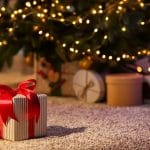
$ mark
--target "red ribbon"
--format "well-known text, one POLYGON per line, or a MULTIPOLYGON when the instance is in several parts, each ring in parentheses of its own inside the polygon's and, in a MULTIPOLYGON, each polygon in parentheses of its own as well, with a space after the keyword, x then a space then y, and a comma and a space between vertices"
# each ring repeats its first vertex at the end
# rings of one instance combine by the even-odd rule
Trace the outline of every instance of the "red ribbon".
POLYGON ((26 96, 26 97, 28 101, 28 110, 27 114, 29 123, 28 133, 30 138, 34 137, 34 130, 35 120, 38 121, 40 113, 40 106, 38 98, 35 92, 34 93, 34 89, 36 85, 36 80, 32 79, 28 80, 27 80, 19 84, 17 89, 13 89, 8 86, 4 85, 0 85, 0 137, 3 138, 3 123, 6 124, 8 120, 8 118, 11 118, 17 120, 17 119, 15 116, 13 108, 13 97, 18 94, 22 94, 22 95, 26 96))

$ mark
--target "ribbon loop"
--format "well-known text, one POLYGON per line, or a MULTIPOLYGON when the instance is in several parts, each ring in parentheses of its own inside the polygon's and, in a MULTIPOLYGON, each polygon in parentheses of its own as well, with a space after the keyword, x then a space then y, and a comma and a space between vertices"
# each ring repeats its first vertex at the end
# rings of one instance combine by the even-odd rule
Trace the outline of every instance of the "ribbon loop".
POLYGON ((40 106, 38 98, 35 92, 34 91, 36 84, 36 80, 32 79, 30 79, 23 82, 18 85, 17 89, 13 89, 8 86, 4 85, 0 85, 0 117, 1 115, 0 122, 0 135, 2 138, 2 126, 3 122, 5 125, 8 120, 8 118, 16 119, 13 108, 13 97, 18 94, 22 94, 22 95, 26 96, 28 103, 28 110, 27 114, 29 121, 29 137, 33 137, 34 133, 34 120, 38 121, 40 114, 40 106))

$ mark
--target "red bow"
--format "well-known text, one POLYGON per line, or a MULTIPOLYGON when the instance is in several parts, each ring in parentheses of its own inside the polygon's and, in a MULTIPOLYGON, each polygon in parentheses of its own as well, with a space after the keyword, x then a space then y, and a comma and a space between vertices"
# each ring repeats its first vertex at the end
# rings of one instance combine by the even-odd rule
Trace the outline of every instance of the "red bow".
MULTIPOLYGON (((28 101, 28 111, 27 113, 29 121, 29 132, 30 132, 29 136, 32 137, 33 137, 34 133, 34 120, 38 121, 40 113, 40 106, 38 98, 35 92, 33 91, 36 85, 36 80, 33 79, 27 80, 19 84, 17 89, 13 89, 8 86, 4 85, 0 85, 0 115, 1 117, 0 124, 1 127, 3 122, 5 125, 9 117, 16 120, 18 119, 15 116, 13 108, 13 97, 18 94, 22 94, 22 95, 26 96, 26 97, 28 101)), ((2 130, 1 128, 1 132, 2 134, 2 130)), ((0 135, 2 135, 1 133, 0 135)))

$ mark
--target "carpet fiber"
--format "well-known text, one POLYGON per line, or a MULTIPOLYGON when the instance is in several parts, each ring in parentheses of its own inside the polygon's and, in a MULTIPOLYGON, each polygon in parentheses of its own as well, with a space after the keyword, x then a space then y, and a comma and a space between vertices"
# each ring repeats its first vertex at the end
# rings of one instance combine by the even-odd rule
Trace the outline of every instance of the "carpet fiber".
POLYGON ((104 104, 85 104, 82 102, 78 102, 70 100, 69 102, 61 101, 60 97, 58 102, 56 97, 52 99, 54 100, 49 100, 48 105, 48 114, 47 135, 46 137, 21 141, 13 142, 5 140, 0 140, 0 150, 62 150, 150 150, 150 104, 140 106, 132 107, 124 107, 118 108, 110 107, 104 104))

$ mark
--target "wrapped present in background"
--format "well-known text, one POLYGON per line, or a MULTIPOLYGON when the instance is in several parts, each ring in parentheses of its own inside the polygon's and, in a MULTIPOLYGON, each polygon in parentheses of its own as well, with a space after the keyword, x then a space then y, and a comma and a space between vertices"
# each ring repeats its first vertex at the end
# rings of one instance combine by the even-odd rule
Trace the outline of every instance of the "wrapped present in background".
POLYGON ((47 121, 47 96, 44 94, 37 95, 32 91, 31 82, 24 82, 16 89, 18 90, 14 90, 9 87, 4 85, 0 85, 0 117, 1 115, 0 122, 0 137, 4 139, 15 141, 44 136, 46 135, 47 121))
POLYGON ((77 71, 79 69, 78 62, 74 62, 68 63, 70 62, 62 63, 58 63, 54 64, 47 61, 43 58, 40 58, 40 60, 38 60, 37 67, 37 92, 40 92, 48 94, 54 96, 75 96, 74 91, 72 85, 73 87, 73 77, 74 75, 77 71))

